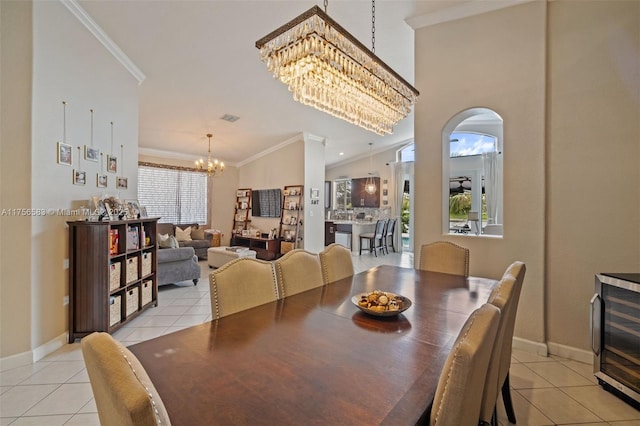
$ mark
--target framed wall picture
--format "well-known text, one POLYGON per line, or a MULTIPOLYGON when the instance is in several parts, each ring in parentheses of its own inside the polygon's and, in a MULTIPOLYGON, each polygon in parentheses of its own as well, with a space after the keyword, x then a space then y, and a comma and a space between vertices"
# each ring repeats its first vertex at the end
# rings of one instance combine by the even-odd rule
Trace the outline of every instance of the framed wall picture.
POLYGON ((128 213, 128 217, 131 218, 136 218, 140 217, 140 206, 138 200, 126 200, 125 202, 127 207, 128 213))
POLYGON ((127 189, 128 187, 128 179, 125 177, 117 177, 116 182, 116 188, 121 189, 127 189))
POLYGON ((320 195, 320 190, 317 188, 311 188, 311 191, 310 198, 313 200, 319 199, 320 195))
POLYGON ((97 174, 97 187, 100 188, 106 188, 108 183, 108 176, 106 175, 97 174))
POLYGON ((74 170, 73 173, 73 183, 77 185, 85 185, 86 183, 86 172, 84 171, 74 170))
POLYGON ((107 155, 107 171, 110 173, 117 173, 117 157, 115 157, 111 155, 107 155))
POLYGON ((85 160, 94 162, 98 162, 99 160, 99 156, 100 152, 99 149, 95 148, 85 145, 84 156, 85 160))
POLYGON ((57 160, 58 164, 68 165, 71 166, 72 164, 72 145, 67 144, 62 142, 57 142, 57 160))

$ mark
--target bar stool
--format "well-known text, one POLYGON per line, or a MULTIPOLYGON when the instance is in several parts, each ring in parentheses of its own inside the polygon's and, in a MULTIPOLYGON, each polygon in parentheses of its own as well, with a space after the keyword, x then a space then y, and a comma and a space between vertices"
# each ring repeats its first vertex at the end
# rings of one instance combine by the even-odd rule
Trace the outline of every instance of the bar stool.
POLYGON ((391 238, 391 245, 393 252, 396 252, 395 245, 395 236, 394 236, 397 219, 389 219, 386 230, 384 240, 384 244, 387 252, 388 254, 388 239, 391 238))
POLYGON ((381 219, 376 222, 375 232, 371 233, 367 233, 359 234, 359 256, 362 252, 362 246, 363 240, 367 240, 369 243, 369 251, 374 253, 377 258, 377 250, 381 250, 384 255, 384 243, 383 243, 386 225, 387 220, 381 219))

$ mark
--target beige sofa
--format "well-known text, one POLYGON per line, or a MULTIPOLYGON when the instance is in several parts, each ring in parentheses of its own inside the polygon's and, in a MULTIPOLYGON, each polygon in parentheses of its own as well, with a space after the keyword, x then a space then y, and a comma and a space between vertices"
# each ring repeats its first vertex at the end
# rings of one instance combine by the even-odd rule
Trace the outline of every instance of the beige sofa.
POLYGON ((189 238, 190 236, 190 240, 178 240, 179 247, 192 247, 195 251, 195 253, 199 260, 207 260, 207 249, 211 247, 212 235, 204 232, 205 226, 206 225, 190 224, 157 223, 157 233, 162 235, 167 234, 170 236, 176 236, 176 232, 175 228, 179 227, 181 231, 190 228, 189 238))

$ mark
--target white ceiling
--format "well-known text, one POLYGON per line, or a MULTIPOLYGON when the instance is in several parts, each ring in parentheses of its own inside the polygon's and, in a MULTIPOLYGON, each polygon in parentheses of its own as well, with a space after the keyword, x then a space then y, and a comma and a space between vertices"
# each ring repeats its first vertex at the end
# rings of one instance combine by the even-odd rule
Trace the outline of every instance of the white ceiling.
MULTIPOLYGON (((294 101, 285 85, 273 79, 258 56, 255 41, 315 5, 323 5, 318 1, 217 0, 199 1, 176 0, 164 1, 148 1, 78 0, 77 2, 146 76, 140 87, 139 146, 142 153, 172 152, 175 157, 193 159, 207 154, 207 133, 213 133, 212 147, 213 155, 230 164, 239 164, 304 132, 327 138, 326 163, 330 165, 368 154, 371 141, 375 152, 413 139, 413 113, 395 127, 394 134, 381 137, 294 101), (225 114, 237 115, 240 119, 232 123, 220 119, 225 114)), ((404 20, 480 0, 377 0, 376 5, 376 54, 409 82, 414 83, 414 47, 413 30, 404 20)), ((371 47, 371 2, 366 0, 333 0, 329 2, 328 14, 367 46, 371 47)), ((422 94, 417 101, 428 101, 428 94, 422 94)))

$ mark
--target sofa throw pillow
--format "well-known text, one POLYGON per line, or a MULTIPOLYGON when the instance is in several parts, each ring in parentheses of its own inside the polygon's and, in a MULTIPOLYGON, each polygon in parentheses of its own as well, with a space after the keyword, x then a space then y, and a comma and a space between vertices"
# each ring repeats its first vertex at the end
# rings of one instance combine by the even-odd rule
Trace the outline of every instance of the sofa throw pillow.
POLYGON ((169 248, 178 248, 179 246, 178 240, 177 240, 175 236, 169 236, 168 241, 169 239, 169 248))
POLYGON ((191 231, 191 239, 194 240, 205 240, 204 229, 203 227, 198 227, 200 228, 193 228, 191 231))
POLYGON ((171 243, 169 240, 169 235, 167 234, 162 234, 158 233, 157 236, 158 244, 160 248, 171 248, 171 243))
POLYGON ((176 226, 175 231, 175 236, 178 242, 179 241, 190 241, 192 240, 191 235, 191 227, 188 227, 184 230, 176 226))

